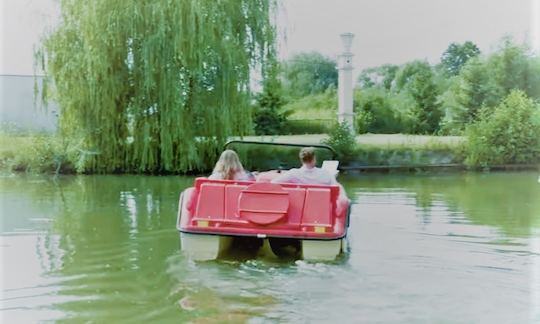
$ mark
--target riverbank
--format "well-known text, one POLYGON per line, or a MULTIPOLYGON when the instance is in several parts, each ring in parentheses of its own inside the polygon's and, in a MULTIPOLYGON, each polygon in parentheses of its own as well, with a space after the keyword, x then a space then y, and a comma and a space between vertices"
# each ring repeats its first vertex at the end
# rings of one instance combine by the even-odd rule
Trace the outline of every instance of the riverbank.
MULTIPOLYGON (((464 159, 463 146, 465 138, 457 136, 435 136, 392 134, 363 134, 355 137, 357 148, 351 148, 351 156, 348 161, 342 161, 340 168, 344 170, 373 171, 385 171, 395 169, 400 169, 404 170, 410 167, 415 168, 422 166, 432 167, 437 166, 462 166, 464 159)), ((257 141, 301 144, 307 146, 321 143, 327 138, 325 134, 313 135, 261 136, 253 136, 245 138, 246 140, 257 141)), ((296 153, 286 149, 277 148, 271 152, 271 157, 263 151, 248 155, 247 160, 254 160, 256 165, 266 163, 260 160, 277 156, 291 165, 297 164, 296 153)))
MULTIPOLYGON (((465 157, 464 148, 465 138, 458 136, 439 136, 388 134, 365 134, 356 136, 357 147, 350 161, 341 164, 340 168, 344 171, 375 172, 388 172, 392 171, 407 172, 422 170, 460 170, 469 169, 464 163, 465 157)), ((58 173, 67 174, 77 172, 77 159, 73 157, 75 152, 68 150, 62 141, 55 136, 47 135, 20 135, 0 134, 0 169, 4 172, 58 173)), ((240 154, 246 168, 253 170, 262 170, 276 168, 289 168, 297 166, 297 148, 291 148, 272 146, 249 146, 239 145, 234 147, 240 154)), ((328 135, 322 134, 314 135, 256 136, 246 136, 244 140, 308 145, 320 144, 328 135)), ((527 169, 539 169, 539 164, 532 163, 525 165, 513 165, 491 166, 488 169, 504 170, 527 169)), ((319 160, 331 158, 322 154, 319 160)))
POLYGON ((56 173, 69 174, 76 173, 75 160, 71 155, 73 155, 62 140, 55 136, 48 134, 30 134, 18 135, 0 133, 0 171, 5 172, 51 173, 56 173))
MULTIPOLYGON (((408 172, 441 170, 446 171, 477 170, 486 171, 540 170, 540 163, 518 164, 508 164, 473 167, 465 165, 465 150, 466 138, 462 136, 441 136, 394 134, 364 134, 355 136, 357 147, 353 159, 347 163, 340 165, 341 171, 356 172, 375 172, 379 173, 392 172, 408 172)), ((244 140, 269 142, 302 144, 307 146, 322 143, 328 136, 324 134, 309 135, 257 136, 244 137, 244 140)), ((293 165, 296 163, 296 156, 293 152, 285 153, 278 148, 269 154, 258 152, 249 156, 248 160, 255 160, 255 165, 265 163, 262 159, 275 159, 275 154, 293 165)))
MULTIPOLYGON (((416 135, 392 134, 364 134, 355 136, 357 147, 353 151, 351 159, 342 165, 343 168, 355 169, 364 167, 429 165, 454 164, 463 164, 464 159, 463 146, 466 138, 458 136, 438 136, 416 135)), ((315 135, 279 136, 273 140, 277 142, 309 144, 319 144, 327 138, 327 135, 315 135)), ((263 137, 259 140, 265 140, 263 137)))
MULTIPOLYGON (((401 146, 414 147, 423 147, 444 146, 455 147, 461 145, 465 142, 465 137, 459 136, 441 136, 419 135, 395 134, 363 134, 355 136, 357 144, 362 146, 391 147, 401 146)), ((307 134, 305 135, 287 135, 265 136, 248 136, 244 137, 245 140, 292 143, 305 144, 318 144, 329 136, 325 134, 307 134)))

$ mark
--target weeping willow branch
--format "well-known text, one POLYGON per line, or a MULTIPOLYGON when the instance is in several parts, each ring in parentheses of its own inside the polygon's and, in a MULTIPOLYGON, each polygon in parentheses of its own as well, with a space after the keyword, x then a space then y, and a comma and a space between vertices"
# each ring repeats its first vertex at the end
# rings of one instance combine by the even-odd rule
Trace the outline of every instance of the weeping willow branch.
POLYGON ((37 55, 50 81, 44 82, 41 93, 53 95, 46 98, 56 101, 61 108, 59 127, 60 135, 83 142, 81 149, 101 153, 85 157, 85 172, 183 172, 207 168, 215 159, 221 145, 228 135, 245 135, 251 128, 251 119, 248 107, 250 72, 257 66, 262 66, 274 56, 275 35, 270 16, 274 9, 273 0, 158 0, 150 1, 128 0, 122 1, 100 0, 61 0, 61 23, 55 31, 45 37, 37 55))

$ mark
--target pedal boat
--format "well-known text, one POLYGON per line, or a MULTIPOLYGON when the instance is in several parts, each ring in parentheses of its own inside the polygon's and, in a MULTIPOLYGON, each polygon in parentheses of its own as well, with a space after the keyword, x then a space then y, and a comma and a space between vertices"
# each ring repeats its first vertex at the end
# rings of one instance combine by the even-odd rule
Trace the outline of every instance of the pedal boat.
POLYGON ((259 176, 257 181, 211 180, 204 178, 195 178, 193 187, 188 188, 181 193, 177 218, 177 228, 180 234, 181 250, 193 260, 212 260, 218 258, 233 246, 232 242, 237 238, 248 237, 261 241, 261 249, 270 250, 277 258, 281 256, 283 242, 295 242, 298 249, 298 259, 331 261, 347 249, 346 237, 349 220, 349 200, 344 192, 340 192, 342 186, 334 185, 315 185, 284 183, 280 184, 268 182, 279 173, 270 171, 259 176))

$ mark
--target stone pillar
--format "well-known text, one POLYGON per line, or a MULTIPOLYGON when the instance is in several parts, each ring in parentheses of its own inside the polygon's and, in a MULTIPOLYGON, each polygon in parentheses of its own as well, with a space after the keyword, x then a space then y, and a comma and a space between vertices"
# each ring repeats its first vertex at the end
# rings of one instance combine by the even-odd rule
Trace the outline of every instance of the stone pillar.
POLYGON ((354 132, 353 98, 353 93, 352 70, 353 70, 352 59, 353 55, 350 50, 351 45, 354 34, 350 33, 344 33, 340 35, 343 43, 344 49, 343 53, 338 57, 338 110, 338 119, 339 123, 346 122, 350 127, 354 132))

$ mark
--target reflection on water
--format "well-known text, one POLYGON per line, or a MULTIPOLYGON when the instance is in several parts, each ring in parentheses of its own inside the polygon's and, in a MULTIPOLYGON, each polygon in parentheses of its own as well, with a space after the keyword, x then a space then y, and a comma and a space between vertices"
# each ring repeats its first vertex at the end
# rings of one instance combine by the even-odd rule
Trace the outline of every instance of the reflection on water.
POLYGON ((497 322, 540 322, 540 187, 535 173, 497 173, 491 174, 341 176, 342 180, 353 202, 350 232, 351 252, 343 259, 329 263, 307 263, 303 261, 230 260, 196 263, 186 259, 179 253, 179 239, 174 227, 179 192, 192 184, 190 177, 98 176, 63 177, 57 180, 41 177, 14 176, 0 179, 2 214, 0 231, 2 266, 1 320, 7 323, 44 321, 141 322, 153 321, 211 323, 218 321, 241 322, 428 322, 486 323, 497 322))

